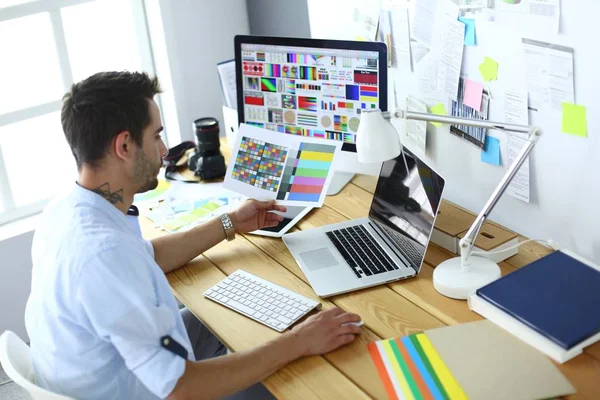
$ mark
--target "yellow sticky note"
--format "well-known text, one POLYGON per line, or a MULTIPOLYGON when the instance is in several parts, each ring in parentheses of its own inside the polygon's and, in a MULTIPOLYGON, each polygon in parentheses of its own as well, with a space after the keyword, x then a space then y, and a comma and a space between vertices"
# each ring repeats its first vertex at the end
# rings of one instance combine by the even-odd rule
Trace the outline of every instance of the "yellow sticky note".
MULTIPOLYGON (((431 110, 431 113, 439 115, 447 115, 447 113, 445 107, 442 103, 439 103, 431 107, 430 112, 431 110)), ((442 125, 441 123, 435 122, 431 122, 434 126, 438 127, 442 125)))
POLYGON ((494 60, 486 56, 483 63, 479 65, 479 69, 484 80, 484 81, 497 80, 498 70, 498 63, 494 60))
POLYGON ((564 102, 562 104, 562 132, 575 135, 582 137, 587 137, 587 131, 586 108, 582 106, 564 102))

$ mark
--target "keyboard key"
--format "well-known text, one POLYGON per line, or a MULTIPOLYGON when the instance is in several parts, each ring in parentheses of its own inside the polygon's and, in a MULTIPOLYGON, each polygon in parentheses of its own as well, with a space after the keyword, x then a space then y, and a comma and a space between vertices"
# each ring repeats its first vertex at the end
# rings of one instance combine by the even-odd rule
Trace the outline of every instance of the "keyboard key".
POLYGON ((288 325, 291 324, 292 320, 286 316, 280 315, 276 317, 278 318, 277 319, 284 324, 288 325))
POLYGON ((255 311, 241 303, 230 299, 227 299, 223 301, 223 302, 228 305, 251 316, 254 315, 255 311))

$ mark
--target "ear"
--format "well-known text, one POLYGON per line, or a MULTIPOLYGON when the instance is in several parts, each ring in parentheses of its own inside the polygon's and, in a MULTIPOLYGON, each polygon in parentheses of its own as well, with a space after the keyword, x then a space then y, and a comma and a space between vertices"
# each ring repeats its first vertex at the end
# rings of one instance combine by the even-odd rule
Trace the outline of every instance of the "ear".
POLYGON ((129 131, 122 131, 113 139, 113 150, 116 157, 124 161, 133 157, 134 152, 133 145, 133 139, 129 131))

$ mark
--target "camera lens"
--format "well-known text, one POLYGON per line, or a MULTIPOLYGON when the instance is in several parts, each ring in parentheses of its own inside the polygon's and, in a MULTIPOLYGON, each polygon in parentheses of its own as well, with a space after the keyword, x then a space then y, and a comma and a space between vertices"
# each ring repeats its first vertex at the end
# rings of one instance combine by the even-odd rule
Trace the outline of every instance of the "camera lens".
POLYGON ((219 135, 219 125, 217 119, 210 117, 201 118, 194 121, 194 127, 197 147, 197 151, 200 155, 205 156, 219 153, 220 144, 219 135))

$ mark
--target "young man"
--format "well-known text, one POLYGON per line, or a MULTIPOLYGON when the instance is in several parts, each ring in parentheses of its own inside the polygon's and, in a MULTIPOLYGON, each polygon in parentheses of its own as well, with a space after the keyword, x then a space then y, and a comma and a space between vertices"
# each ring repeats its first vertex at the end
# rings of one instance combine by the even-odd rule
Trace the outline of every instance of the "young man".
POLYGON ((236 210, 188 231, 145 241, 128 221, 126 215, 135 194, 156 188, 158 173, 167 150, 160 136, 162 129, 159 111, 153 97, 160 92, 158 82, 141 73, 108 72, 96 74, 72 87, 63 100, 62 125, 79 170, 79 177, 70 190, 47 207, 35 235, 32 249, 33 267, 32 291, 26 308, 26 320, 37 384, 56 392, 79 399, 220 398, 244 390, 299 357, 326 353, 352 341, 360 329, 344 323, 360 321, 359 316, 334 309, 316 314, 278 338, 252 350, 201 360, 224 354, 226 349, 186 310, 181 314, 164 274, 183 265, 232 234, 227 227, 230 221, 236 233, 242 233, 277 224, 281 218, 270 211, 284 209, 271 202, 248 201, 236 210), (169 337, 170 346, 163 347, 161 338, 169 337))

